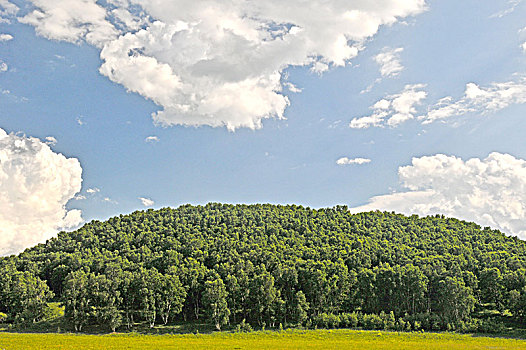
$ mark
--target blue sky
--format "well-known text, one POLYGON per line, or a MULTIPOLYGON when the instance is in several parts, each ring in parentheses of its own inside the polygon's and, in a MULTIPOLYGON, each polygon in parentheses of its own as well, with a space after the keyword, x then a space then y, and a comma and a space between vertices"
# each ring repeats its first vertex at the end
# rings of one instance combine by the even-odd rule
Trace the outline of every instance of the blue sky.
POLYGON ((307 10, 300 1, 258 3, 242 0, 228 2, 204 1, 198 6, 190 1, 96 0, 0 0, 0 129, 0 186, 0 255, 15 252, 53 236, 60 229, 140 209, 212 202, 245 203, 291 203, 320 208, 344 203, 354 211, 378 209, 425 215, 439 213, 471 220, 526 239, 526 75, 526 1, 456 1, 390 0, 323 3, 315 0, 307 10))

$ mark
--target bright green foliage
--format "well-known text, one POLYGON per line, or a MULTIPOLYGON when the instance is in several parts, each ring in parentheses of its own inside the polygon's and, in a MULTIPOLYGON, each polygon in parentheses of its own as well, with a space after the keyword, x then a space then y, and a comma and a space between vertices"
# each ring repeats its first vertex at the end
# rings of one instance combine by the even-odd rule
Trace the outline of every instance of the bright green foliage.
POLYGON ((167 274, 159 276, 159 283, 156 287, 157 294, 156 297, 157 306, 164 324, 167 324, 171 316, 176 315, 180 313, 186 296, 186 290, 182 285, 177 274, 177 272, 174 267, 171 272, 167 274))
POLYGON ((173 321, 205 321, 222 327, 227 319, 233 324, 245 321, 253 326, 268 327, 288 326, 301 324, 305 326, 361 327, 436 330, 489 328, 494 320, 476 319, 485 312, 511 312, 517 321, 526 322, 526 243, 493 230, 443 216, 417 217, 384 212, 352 214, 343 206, 316 210, 294 205, 227 205, 212 203, 205 206, 184 205, 176 209, 146 210, 118 216, 104 222, 94 221, 73 232, 63 232, 46 243, 27 250, 18 256, 0 259, 0 312, 7 314, 7 321, 31 322, 42 318, 42 309, 52 296, 65 304, 65 316, 72 328, 80 330, 89 324, 103 325, 109 330, 116 330, 121 323, 131 329, 138 321, 152 326, 173 321))
POLYGON ((501 273, 499 269, 495 267, 491 268, 485 268, 480 274, 479 281, 479 285, 481 289, 481 300, 486 303, 490 303, 494 304, 496 308, 502 308, 502 292, 503 286, 501 273))
POLYGON ((462 279, 447 276, 447 277, 439 282, 437 313, 442 316, 445 321, 451 323, 456 324, 466 319, 473 310, 475 304, 475 300, 471 288, 467 287, 462 279))
POLYGON ((65 317, 73 324, 76 331, 81 331, 83 326, 88 323, 91 311, 91 308, 89 304, 88 291, 88 275, 82 270, 81 270, 70 273, 66 278, 64 288, 65 291, 63 296, 65 300, 65 317))
POLYGON ((49 289, 46 283, 29 271, 25 271, 21 272, 16 269, 13 263, 6 260, 0 261, 0 311, 7 314, 7 319, 11 318, 14 322, 22 324, 34 323, 44 318, 47 308, 47 301, 53 297, 53 293, 49 289))
POLYGON ((203 294, 204 303, 209 313, 209 316, 213 321, 217 330, 221 330, 221 326, 227 324, 229 320, 230 312, 227 305, 227 296, 228 294, 225 288, 225 286, 221 278, 218 278, 212 281, 206 281, 205 284, 204 296, 203 294))
POLYGON ((294 299, 292 312, 291 314, 293 322, 299 325, 303 324, 308 318, 309 305, 306 299, 305 295, 302 291, 298 291, 295 295, 294 299))

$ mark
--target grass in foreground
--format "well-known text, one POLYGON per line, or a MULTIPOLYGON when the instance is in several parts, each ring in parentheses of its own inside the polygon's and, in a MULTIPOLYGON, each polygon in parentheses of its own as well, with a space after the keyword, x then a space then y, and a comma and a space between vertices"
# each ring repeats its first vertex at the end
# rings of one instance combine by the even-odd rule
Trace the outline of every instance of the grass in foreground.
POLYGON ((110 350, 131 349, 283 349, 430 349, 526 349, 526 340, 502 338, 496 338, 448 333, 408 333, 344 330, 312 330, 306 331, 292 330, 282 332, 218 333, 202 335, 189 334, 185 335, 144 335, 131 333, 125 334, 96 335, 56 334, 38 334, 0 333, 0 349, 4 350, 63 349, 106 349, 110 350))

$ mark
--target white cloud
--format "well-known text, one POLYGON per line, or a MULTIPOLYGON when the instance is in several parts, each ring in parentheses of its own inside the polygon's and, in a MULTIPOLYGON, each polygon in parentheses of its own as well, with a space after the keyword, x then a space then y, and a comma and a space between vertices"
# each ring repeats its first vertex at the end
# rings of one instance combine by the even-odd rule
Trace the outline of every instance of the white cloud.
POLYGON ((339 158, 336 162, 336 164, 341 165, 357 164, 359 165, 369 163, 371 162, 371 159, 363 158, 356 158, 352 159, 345 157, 341 157, 343 158, 339 158))
POLYGON ((148 198, 141 197, 137 198, 141 201, 142 205, 146 207, 152 206, 156 203, 154 201, 148 198))
POLYGON ((401 93, 390 95, 378 101, 370 107, 374 112, 370 115, 352 119, 348 127, 355 128, 382 127, 386 125, 394 127, 401 123, 414 118, 416 113, 416 106, 420 104, 427 96, 427 92, 422 89, 427 85, 421 84, 416 84, 412 85, 406 85, 404 89, 401 93))
POLYGON ((60 40, 70 42, 79 42, 83 40, 97 47, 101 47, 103 43, 117 37, 118 32, 111 23, 105 19, 108 15, 106 9, 97 4, 97 0, 31 0, 36 9, 18 20, 22 23, 29 24, 35 27, 36 33, 49 39, 60 40))
POLYGON ((89 194, 94 194, 100 192, 100 189, 95 187, 93 188, 89 188, 85 191, 89 194))
POLYGON ((45 143, 51 146, 55 145, 57 143, 57 139, 56 138, 52 136, 49 136, 45 138, 45 143))
POLYGON ((523 0, 509 0, 508 3, 508 5, 509 7, 490 16, 490 18, 501 18, 505 16, 514 12, 516 8, 522 1, 523 0))
POLYGON ((145 142, 150 143, 154 143, 159 141, 159 138, 156 136, 149 136, 145 138, 145 142))
POLYGON ((66 210, 66 203, 80 191, 82 179, 82 169, 77 159, 69 158, 53 152, 48 145, 35 138, 6 133, 0 128, 0 256, 19 252, 23 249, 51 238, 59 229, 75 227, 82 222, 80 209, 66 210))
POLYGON ((302 89, 297 87, 297 86, 289 82, 285 82, 283 85, 291 92, 295 93, 299 93, 302 92, 302 89))
POLYGON ((7 0, 0 0, 0 23, 9 23, 10 21, 9 19, 17 13, 19 9, 16 5, 12 3, 7 0))
POLYGON ((475 113, 484 114, 501 110, 513 104, 521 104, 526 103, 526 78, 522 77, 515 80, 501 83, 491 83, 489 87, 481 87, 474 83, 468 83, 463 97, 456 101, 450 96, 442 99, 436 104, 430 107, 426 115, 420 117, 424 124, 470 113, 475 113))
POLYGON ((509 155, 494 152, 484 159, 473 158, 466 161, 456 157, 440 154, 418 158, 413 158, 411 165, 398 168, 401 185, 406 188, 407 192, 389 194, 372 198, 369 204, 351 210, 355 212, 369 211, 377 209, 400 212, 406 214, 430 215, 441 214, 475 222, 483 226, 490 226, 526 239, 526 161, 509 155))
POLYGON ((208 0, 129 0, 107 1, 105 6, 95 0, 30 0, 37 8, 21 20, 36 27, 37 33, 48 38, 73 42, 84 41, 101 48, 100 56, 103 62, 99 71, 113 81, 155 102, 162 109, 153 115, 155 123, 166 126, 179 124, 190 126, 208 125, 213 127, 224 126, 231 130, 243 127, 255 129, 262 127, 262 119, 274 117, 282 119, 289 100, 282 94, 284 69, 291 66, 306 66, 319 73, 336 66, 343 66, 361 50, 366 40, 376 34, 380 26, 392 24, 405 17, 418 14, 426 9, 425 0, 384 0, 381 5, 362 0, 350 2, 313 0, 306 6, 303 0, 280 1, 276 0, 260 1, 238 0, 230 1, 208 0))
POLYGON ((108 197, 104 197, 103 200, 105 202, 111 203, 112 204, 116 204, 114 205, 118 204, 118 202, 113 200, 112 199, 108 197))
POLYGON ((393 77, 398 75, 404 68, 400 61, 400 54, 403 50, 403 48, 388 49, 387 47, 382 50, 382 52, 374 57, 375 62, 380 66, 380 72, 383 77, 393 77))
POLYGON ((76 122, 81 126, 85 125, 87 123, 83 120, 83 116, 78 117, 76 118, 76 122))
POLYGON ((0 72, 6 72, 8 69, 8 67, 6 63, 1 60, 0 61, 0 72))
POLYGON ((0 34, 0 42, 4 42, 9 41, 13 39, 13 36, 9 34, 1 33, 0 34))

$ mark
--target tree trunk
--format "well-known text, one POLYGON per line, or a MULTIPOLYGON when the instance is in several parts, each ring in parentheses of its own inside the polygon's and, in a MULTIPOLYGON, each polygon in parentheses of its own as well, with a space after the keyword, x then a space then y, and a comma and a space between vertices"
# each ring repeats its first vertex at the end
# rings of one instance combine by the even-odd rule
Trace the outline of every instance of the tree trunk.
POLYGON ((199 318, 199 302, 197 296, 195 299, 194 312, 196 319, 197 321, 199 318))
POLYGON ((167 310, 163 313, 162 318, 165 326, 168 323, 169 319, 170 312, 171 308, 171 305, 169 305, 167 310))

